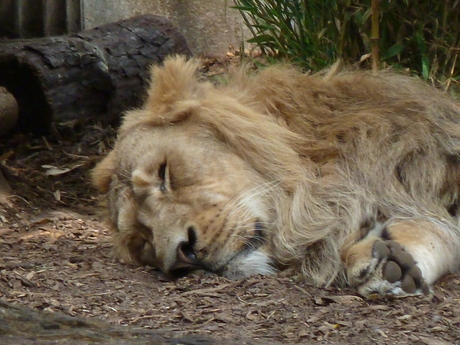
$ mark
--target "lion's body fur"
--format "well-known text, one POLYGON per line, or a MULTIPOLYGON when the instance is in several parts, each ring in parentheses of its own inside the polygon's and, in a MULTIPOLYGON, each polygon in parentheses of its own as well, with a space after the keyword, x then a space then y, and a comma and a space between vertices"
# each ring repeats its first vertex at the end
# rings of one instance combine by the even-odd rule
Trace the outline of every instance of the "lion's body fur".
MULTIPOLYGON (((289 68, 269 70, 253 79, 239 81, 241 85, 231 85, 235 90, 243 93, 241 99, 247 99, 249 94, 255 95, 246 104, 257 104, 261 112, 274 118, 300 136, 294 147, 304 169, 290 199, 292 208, 284 221, 283 237, 277 247, 286 249, 281 255, 292 261, 303 261, 306 277, 316 277, 316 283, 323 284, 331 281, 330 272, 340 272, 340 260, 335 254, 343 239, 358 228, 363 220, 377 212, 385 219, 396 217, 430 217, 444 222, 459 241, 459 218, 448 214, 449 208, 458 207, 460 180, 460 106, 446 95, 412 78, 385 72, 376 75, 366 72, 348 72, 331 76, 307 76, 289 68), (323 243, 318 252, 308 253, 305 249, 318 242, 323 243)), ((260 164, 270 168, 272 154, 257 153, 257 158, 266 157, 271 160, 260 164)), ((277 156, 287 158, 292 152, 287 151, 277 156)), ((259 129, 266 126, 262 123, 258 123, 259 129)), ((260 136, 274 136, 268 132, 260 136)), ((276 176, 282 181, 287 176, 276 176)), ((289 205, 284 199, 280 204, 289 205)))
MULTIPOLYGON (((120 130, 120 137, 126 136, 138 126, 166 126, 188 121, 198 123, 245 161, 271 185, 269 199, 275 214, 272 229, 276 229, 273 238, 272 255, 278 263, 301 271, 305 278, 318 285, 346 281, 342 255, 344 249, 366 236, 365 222, 390 222, 400 220, 422 220, 431 222, 440 228, 440 241, 448 242, 455 261, 460 262, 459 196, 460 192, 460 107, 458 102, 417 80, 389 72, 346 72, 305 75, 291 67, 271 67, 257 74, 237 73, 227 82, 215 87, 207 83, 197 83, 195 75, 196 63, 177 58, 170 60, 165 68, 155 68, 148 101, 143 109, 128 113, 120 130)), ((447 270, 455 270, 454 263, 447 270)))

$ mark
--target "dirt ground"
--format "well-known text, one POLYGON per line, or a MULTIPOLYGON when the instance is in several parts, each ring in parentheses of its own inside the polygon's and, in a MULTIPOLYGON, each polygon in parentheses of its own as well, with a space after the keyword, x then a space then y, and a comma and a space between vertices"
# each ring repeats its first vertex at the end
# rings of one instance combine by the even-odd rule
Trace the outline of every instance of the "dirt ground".
POLYGON ((11 188, 11 196, 0 201, 0 299, 39 310, 59 311, 72 316, 98 318, 113 324, 155 330, 164 334, 209 336, 215 339, 251 339, 263 343, 304 344, 308 343, 385 344, 460 344, 460 274, 445 277, 435 285, 433 295, 428 297, 387 300, 364 300, 350 290, 330 289, 319 289, 280 274, 275 276, 232 281, 212 276, 194 275, 171 282, 154 269, 129 265, 114 259, 111 250, 110 236, 96 192, 89 184, 88 172, 114 142, 114 129, 96 124, 80 127, 72 123, 56 124, 54 135, 44 138, 32 138, 20 134, 0 141, 0 161, 2 170, 11 188))

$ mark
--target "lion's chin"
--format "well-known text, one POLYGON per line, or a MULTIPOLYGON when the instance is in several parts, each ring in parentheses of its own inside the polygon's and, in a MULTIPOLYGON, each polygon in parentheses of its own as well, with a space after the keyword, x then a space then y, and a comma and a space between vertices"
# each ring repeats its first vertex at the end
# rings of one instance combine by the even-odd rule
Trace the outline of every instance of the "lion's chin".
POLYGON ((237 280, 246 278, 257 275, 264 276, 274 274, 278 271, 273 265, 273 260, 268 257, 267 254, 257 250, 253 250, 239 254, 229 262, 219 269, 215 270, 209 268, 204 265, 200 266, 186 268, 176 269, 168 272, 164 272, 166 280, 167 279, 175 280, 190 275, 191 273, 195 273, 206 276, 221 276, 231 280, 237 280))
POLYGON ((266 254, 258 250, 254 250, 249 252, 239 255, 228 263, 219 273, 222 276, 234 280, 241 279, 256 275, 269 275, 273 274, 277 271, 273 265, 272 259, 266 254))

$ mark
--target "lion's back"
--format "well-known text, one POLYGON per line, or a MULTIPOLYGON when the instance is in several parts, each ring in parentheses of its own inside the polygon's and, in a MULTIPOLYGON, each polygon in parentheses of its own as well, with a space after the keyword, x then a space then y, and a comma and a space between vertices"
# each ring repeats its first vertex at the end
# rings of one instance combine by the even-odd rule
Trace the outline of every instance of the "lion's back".
POLYGON ((364 184, 370 193, 377 195, 391 212, 389 204, 419 203, 424 207, 439 212, 458 207, 458 196, 460 188, 460 104, 444 93, 417 79, 388 71, 377 73, 359 71, 305 75, 292 68, 269 68, 253 79, 248 79, 238 90, 250 91, 253 96, 252 102, 269 114, 277 117, 279 122, 306 139, 302 153, 320 166, 333 162, 346 172, 354 184, 364 184))

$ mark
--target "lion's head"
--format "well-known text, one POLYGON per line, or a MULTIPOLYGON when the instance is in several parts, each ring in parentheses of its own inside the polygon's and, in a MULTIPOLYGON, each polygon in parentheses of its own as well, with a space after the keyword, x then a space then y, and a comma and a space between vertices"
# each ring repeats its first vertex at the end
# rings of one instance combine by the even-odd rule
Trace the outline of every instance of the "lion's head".
POLYGON ((218 93, 212 85, 198 81, 196 75, 197 62, 178 58, 167 60, 164 67, 154 67, 149 97, 143 109, 130 112, 125 117, 115 148, 96 168, 93 174, 95 185, 103 192, 108 192, 112 222, 115 229, 116 250, 124 258, 153 265, 172 275, 194 269, 201 269, 234 278, 274 272, 278 264, 273 257, 273 239, 279 220, 276 209, 282 207, 283 195, 288 199, 294 191, 297 177, 312 174, 302 164, 296 148, 303 140, 268 116, 262 118, 250 107, 243 106, 242 93, 218 93))

